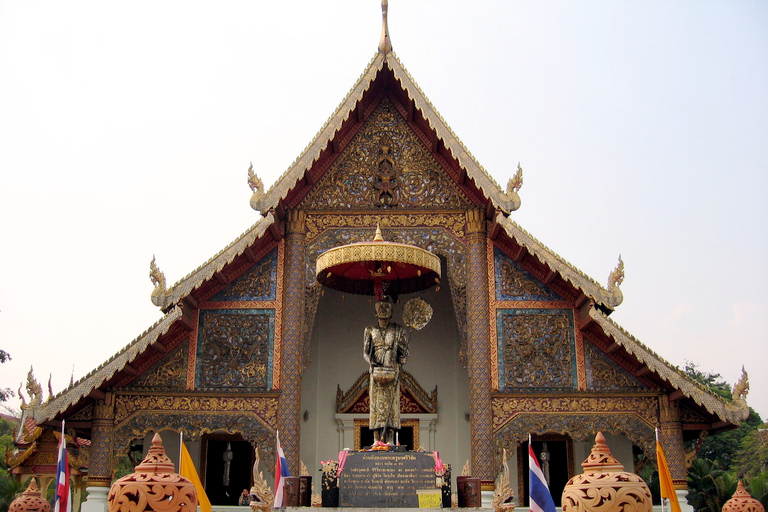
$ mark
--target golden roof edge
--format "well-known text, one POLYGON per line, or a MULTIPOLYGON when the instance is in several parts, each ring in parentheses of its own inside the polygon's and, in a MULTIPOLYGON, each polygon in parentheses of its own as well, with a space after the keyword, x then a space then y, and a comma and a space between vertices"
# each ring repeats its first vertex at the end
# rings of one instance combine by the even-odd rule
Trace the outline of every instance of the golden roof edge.
POLYGON ((174 284, 169 290, 160 309, 165 309, 179 302, 239 256, 257 240, 263 236, 266 231, 275 221, 274 215, 270 212, 264 217, 260 219, 231 243, 201 265, 174 284))
POLYGON ((403 88, 409 95, 418 109, 452 155, 466 171, 468 176, 473 179, 476 185, 493 203, 495 207, 500 209, 507 214, 520 208, 520 200, 516 193, 511 197, 507 197, 500 186, 478 161, 474 157, 461 140, 451 128, 439 112, 429 100, 394 52, 390 52, 390 67, 403 88))
POLYGON ((579 289, 588 297, 613 310, 610 304, 614 294, 552 250, 502 213, 497 213, 495 220, 502 226, 507 234, 515 239, 532 254, 537 257, 552 270, 558 272, 563 279, 579 289))
POLYGON ((364 71, 333 113, 311 141, 283 174, 279 177, 256 203, 253 208, 262 212, 270 211, 279 203, 304 175, 311 166, 317 159, 322 151, 333 138, 344 121, 348 118, 387 60, 387 56, 377 51, 364 71))
POLYGON ((121 370, 137 356, 145 350, 170 328, 182 315, 181 307, 174 307, 151 327, 91 372, 55 396, 48 402, 35 409, 33 418, 38 425, 54 419, 56 415, 61 413, 79 401, 114 375, 121 370))
POLYGON ((738 426, 749 415, 749 407, 729 403, 706 387, 691 378, 675 366, 665 360, 642 343, 602 312, 592 307, 589 312, 590 317, 598 323, 605 333, 632 355, 656 374, 704 409, 726 421, 738 426))

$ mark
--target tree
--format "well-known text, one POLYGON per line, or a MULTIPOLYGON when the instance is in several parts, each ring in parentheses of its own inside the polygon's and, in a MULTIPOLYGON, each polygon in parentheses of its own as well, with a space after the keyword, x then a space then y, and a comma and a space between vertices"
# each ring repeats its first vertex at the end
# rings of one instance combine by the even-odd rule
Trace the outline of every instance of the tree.
POLYGON ((768 441, 768 424, 764 423, 746 434, 741 440, 738 452, 735 457, 734 462, 734 468, 740 477, 745 478, 757 477, 762 474, 768 474, 768 441))
MULTIPOLYGON (((718 462, 720 469, 727 471, 731 469, 734 464, 734 460, 740 450, 742 440, 751 432, 763 423, 758 413, 750 408, 750 415, 738 428, 711 436, 706 438, 699 449, 698 457, 718 462)), ((732 393, 730 385, 726 383, 720 374, 701 371, 697 365, 690 361, 686 361, 683 371, 690 377, 708 388, 726 401, 732 401, 732 393)))
POLYGON ((6 510, 10 504, 23 489, 21 483, 8 472, 6 464, 6 453, 14 449, 13 438, 10 432, 12 431, 13 425, 5 419, 0 418, 0 432, 4 432, 0 437, 0 510, 6 510))
MULTIPOLYGON (((0 388, 0 402, 5 402, 9 398, 13 397, 14 395, 13 391, 9 389, 5 388, 6 389, 0 388)), ((11 359, 10 354, 1 349, 0 350, 0 363, 4 363, 11 359)))
POLYGON ((725 502, 731 498, 737 487, 737 480, 733 474, 723 470, 717 463, 706 459, 698 458, 693 463, 688 473, 688 479, 689 490, 688 501, 697 512, 721 512, 725 502))

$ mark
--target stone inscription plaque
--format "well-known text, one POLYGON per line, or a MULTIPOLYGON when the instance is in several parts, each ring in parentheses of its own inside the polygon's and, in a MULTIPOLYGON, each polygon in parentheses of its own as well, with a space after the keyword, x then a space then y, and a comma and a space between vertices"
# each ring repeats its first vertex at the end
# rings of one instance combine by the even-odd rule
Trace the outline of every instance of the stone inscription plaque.
POLYGON ((434 457, 430 454, 419 452, 380 452, 350 452, 339 480, 339 506, 344 507, 385 508, 419 507, 418 490, 435 489, 436 482, 434 457))

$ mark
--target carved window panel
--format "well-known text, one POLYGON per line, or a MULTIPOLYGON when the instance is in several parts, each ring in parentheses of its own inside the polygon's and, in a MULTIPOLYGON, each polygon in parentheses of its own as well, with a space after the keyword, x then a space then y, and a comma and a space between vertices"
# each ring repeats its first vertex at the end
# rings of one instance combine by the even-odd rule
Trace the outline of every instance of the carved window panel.
POLYGON ((499 373, 499 389, 506 391, 574 391, 577 387, 577 373, 574 342, 573 311, 569 309, 498 309, 497 314, 498 357, 499 373))
POLYGON ((197 349, 195 384, 197 390, 224 390, 265 391, 271 389, 274 352, 273 344, 275 324, 273 309, 223 309, 200 311, 199 337, 197 349))

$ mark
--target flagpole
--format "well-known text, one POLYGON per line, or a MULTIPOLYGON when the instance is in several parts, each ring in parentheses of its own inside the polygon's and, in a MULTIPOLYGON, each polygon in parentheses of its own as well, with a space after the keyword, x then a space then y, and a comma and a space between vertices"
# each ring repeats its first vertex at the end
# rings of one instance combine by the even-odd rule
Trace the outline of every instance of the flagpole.
MULTIPOLYGON (((665 508, 664 504, 666 499, 661 495, 661 468, 656 468, 658 469, 659 479, 660 502, 661 504, 661 512, 665 512, 665 508)), ((657 445, 660 445, 660 438, 658 426, 655 430, 655 436, 657 445)), ((656 459, 658 460, 658 454, 656 459)), ((658 467, 658 461, 657 465, 658 467)))
POLYGON ((179 434, 179 473, 181 473, 181 469, 183 458, 182 459, 183 439, 183 433, 180 429, 179 434))

